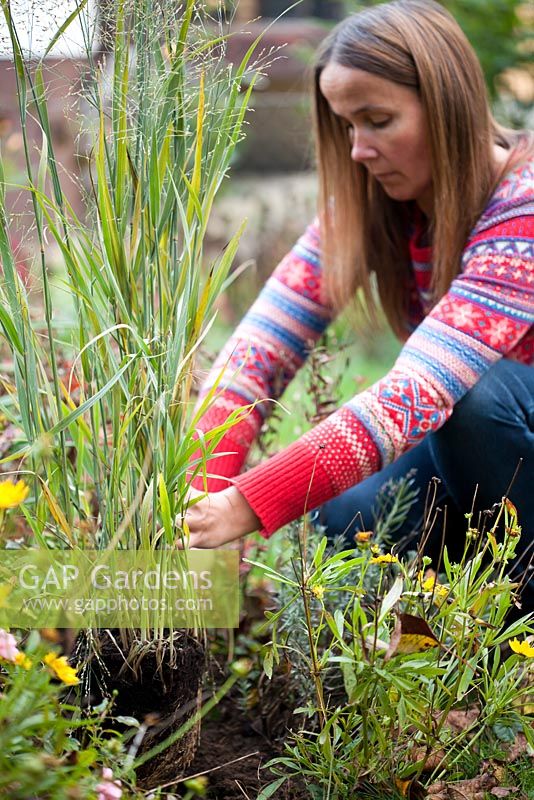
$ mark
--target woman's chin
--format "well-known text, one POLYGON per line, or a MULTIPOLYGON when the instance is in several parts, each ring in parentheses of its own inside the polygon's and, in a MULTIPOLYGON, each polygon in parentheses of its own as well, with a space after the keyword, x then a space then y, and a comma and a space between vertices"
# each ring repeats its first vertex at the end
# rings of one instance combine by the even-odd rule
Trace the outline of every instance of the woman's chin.
POLYGON ((405 187, 381 184, 384 191, 390 198, 398 201, 405 202, 416 199, 413 192, 411 192, 405 187))

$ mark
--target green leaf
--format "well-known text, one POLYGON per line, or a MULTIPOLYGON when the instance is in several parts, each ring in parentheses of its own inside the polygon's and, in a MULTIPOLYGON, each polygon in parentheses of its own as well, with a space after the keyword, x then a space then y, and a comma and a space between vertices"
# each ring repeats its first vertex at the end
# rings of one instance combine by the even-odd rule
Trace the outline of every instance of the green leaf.
POLYGON ((170 545, 174 539, 172 518, 169 497, 163 475, 160 473, 158 477, 158 489, 162 519, 165 531, 167 541, 170 545))
POLYGON ((514 743, 518 734, 522 731, 523 726, 519 720, 512 720, 506 723, 495 723, 492 728, 493 731, 499 740, 508 743, 514 743))
POLYGON ((271 647, 267 652, 264 658, 263 663, 263 668, 265 673, 269 679, 272 679, 273 671, 274 657, 274 653, 271 647))
POLYGON ((77 764, 80 766, 87 767, 93 765, 97 761, 98 755, 97 751, 93 748, 89 748, 84 750, 79 751, 77 759, 77 764))
POLYGON ((287 779, 287 777, 283 777, 278 779, 271 783, 263 789, 257 797, 257 800, 267 800, 272 797, 273 797, 275 793, 282 785, 287 779))
POLYGON ((108 393, 111 388, 115 385, 137 357, 136 355, 128 359, 118 371, 101 389, 50 429, 47 434, 54 435, 64 430, 76 420, 90 409, 101 399, 108 393))
POLYGON ((343 660, 340 665, 341 667, 345 689, 349 703, 353 701, 353 695, 357 685, 357 677, 353 664, 348 661, 343 660))
POLYGON ((477 663, 477 659, 475 658, 463 665, 463 673, 461 677, 457 691, 457 699, 461 700, 467 692, 470 687, 471 683, 476 672, 477 663))
POLYGON ((338 635, 340 640, 343 639, 344 625, 344 617, 343 613, 340 609, 336 609, 334 613, 334 618, 337 630, 338 630, 338 635))
POLYGON ((321 539, 321 540, 313 558, 312 565, 316 570, 321 563, 326 547, 328 541, 326 536, 321 539))

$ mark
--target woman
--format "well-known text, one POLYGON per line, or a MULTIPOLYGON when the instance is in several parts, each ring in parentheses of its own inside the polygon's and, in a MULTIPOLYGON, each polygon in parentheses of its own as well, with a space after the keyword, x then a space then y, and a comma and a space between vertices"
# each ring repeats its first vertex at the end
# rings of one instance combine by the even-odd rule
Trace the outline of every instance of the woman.
MULTIPOLYGON (((525 545, 534 539, 534 388, 533 137, 501 129, 491 117, 481 69, 472 49, 452 17, 437 2, 398 0, 361 11, 338 25, 319 50, 315 71, 315 121, 320 188, 319 216, 279 266, 219 358, 204 387, 206 393, 227 361, 225 390, 199 425, 204 432, 221 423, 236 407, 278 396, 337 311, 353 297, 375 318, 375 288, 386 317, 404 345, 396 364, 382 380, 359 394, 292 445, 258 467, 238 474, 269 405, 262 401, 224 437, 207 469, 220 477, 208 480, 209 494, 186 512, 193 547, 215 547, 259 529, 266 535, 317 506, 330 535, 372 524, 371 508, 378 489, 387 480, 415 469, 421 491, 403 532, 414 529, 421 517, 428 482, 434 475, 440 479, 438 499, 462 522, 448 533, 463 542, 466 522, 463 514, 471 509, 476 486, 478 507, 489 508, 507 492, 517 506, 525 545)), ((534 608, 534 592, 527 606, 534 608)))

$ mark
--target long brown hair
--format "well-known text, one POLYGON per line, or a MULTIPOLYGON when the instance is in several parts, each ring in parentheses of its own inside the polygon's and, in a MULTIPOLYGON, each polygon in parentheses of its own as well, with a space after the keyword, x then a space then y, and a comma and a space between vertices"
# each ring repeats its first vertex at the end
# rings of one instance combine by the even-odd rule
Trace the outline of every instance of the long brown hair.
POLYGON ((375 274, 380 303, 393 330, 400 336, 406 336, 407 310, 406 300, 410 266, 404 206, 390 198, 364 167, 351 159, 345 123, 331 110, 319 87, 320 72, 330 63, 357 68, 416 90, 427 118, 432 167, 432 179, 435 213, 431 231, 433 250, 433 289, 435 302, 444 294, 460 270, 461 254, 470 233, 503 172, 519 161, 532 146, 530 137, 500 128, 491 115, 483 74, 475 52, 452 16, 434 0, 396 0, 360 11, 341 22, 320 46, 314 68, 315 124, 320 190, 319 208, 322 227, 322 246, 327 290, 333 304, 342 308, 352 296, 370 319, 376 321, 376 302, 372 278, 375 274), (510 151, 510 158, 498 177, 495 173, 493 147, 497 143, 510 151))

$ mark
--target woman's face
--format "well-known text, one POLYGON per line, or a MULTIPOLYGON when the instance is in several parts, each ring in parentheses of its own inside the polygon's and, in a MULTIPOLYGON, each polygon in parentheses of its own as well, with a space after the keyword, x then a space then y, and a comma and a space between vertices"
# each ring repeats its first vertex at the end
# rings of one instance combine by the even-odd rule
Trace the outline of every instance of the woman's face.
POLYGON ((332 111, 346 122, 348 139, 351 149, 351 158, 365 167, 376 179, 391 198, 401 201, 415 200, 428 215, 432 212, 432 195, 431 162, 426 119, 421 103, 415 90, 356 68, 345 67, 331 62, 323 70, 320 76, 320 88, 332 111))

